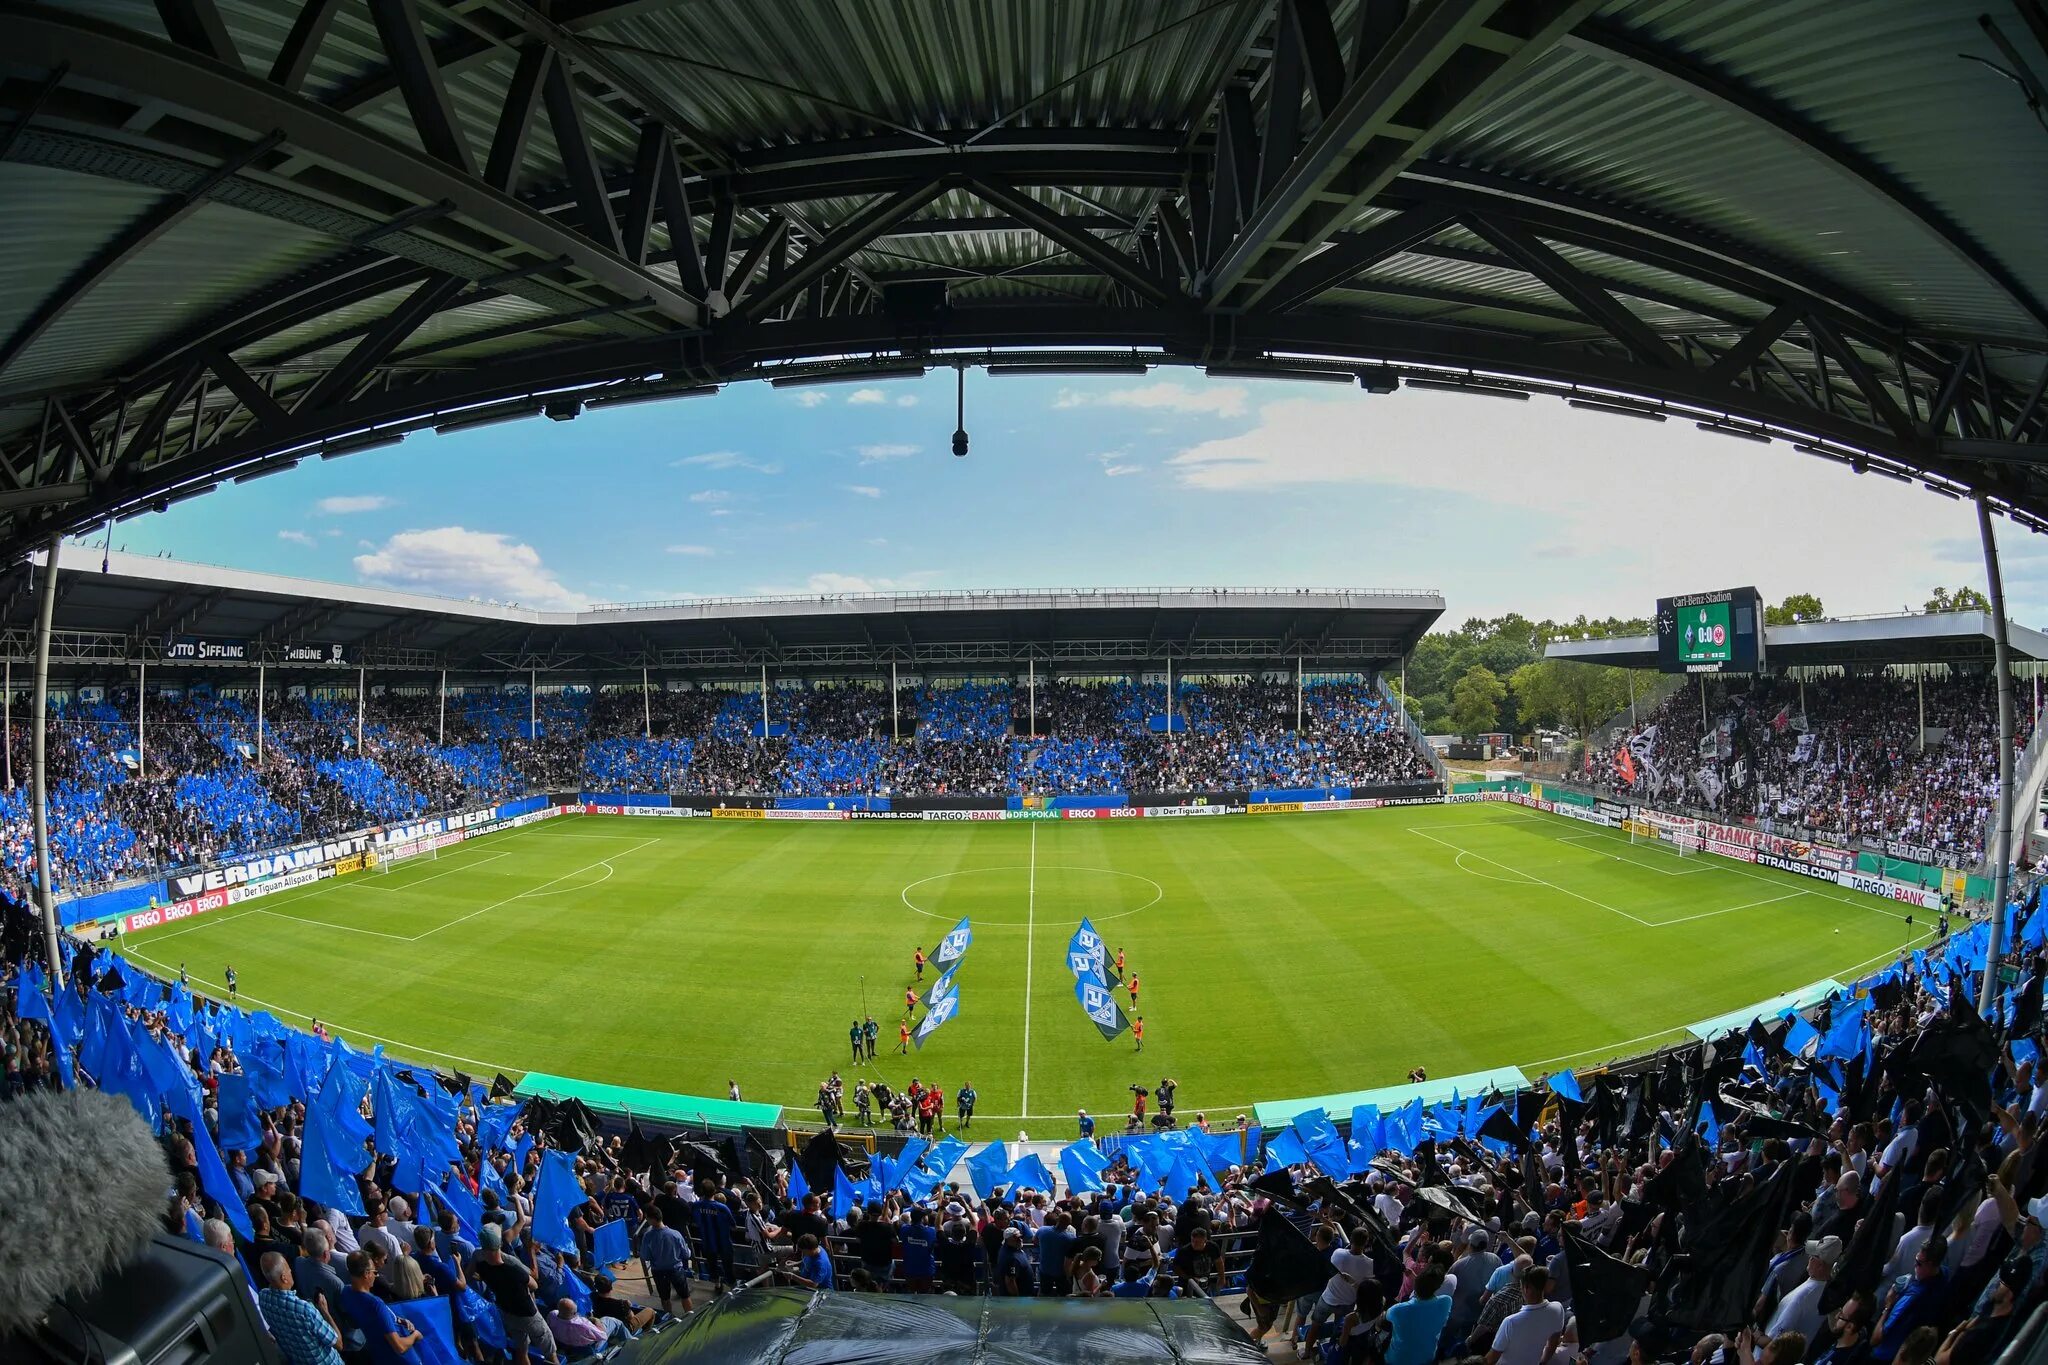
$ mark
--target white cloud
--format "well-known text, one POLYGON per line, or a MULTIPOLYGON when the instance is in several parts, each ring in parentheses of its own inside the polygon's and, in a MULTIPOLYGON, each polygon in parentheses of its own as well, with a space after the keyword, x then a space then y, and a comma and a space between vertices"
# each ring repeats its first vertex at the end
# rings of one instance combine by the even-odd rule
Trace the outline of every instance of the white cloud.
POLYGON ((857 446, 857 452, 864 463, 871 463, 903 458, 917 454, 921 448, 917 445, 901 443, 877 443, 857 446))
POLYGON ((796 392, 791 396, 799 406, 806 408, 814 408, 823 404, 828 401, 828 395, 816 389, 803 389, 796 392))
POLYGON ((306 532, 294 529, 284 529, 277 532, 278 539, 310 548, 316 545, 315 539, 306 532))
POLYGON ((1102 466, 1104 474, 1109 477, 1118 477, 1136 474, 1143 472, 1143 466, 1125 462, 1129 454, 1128 450, 1120 449, 1114 451, 1098 453, 1092 457, 1102 466))
POLYGON ((1247 410, 1247 389, 1236 385, 1208 384, 1196 389, 1170 380, 1096 393, 1063 388, 1053 403, 1056 408, 1099 406, 1173 412, 1178 414, 1229 417, 1243 416, 1247 410))
POLYGON ((887 537, 872 537, 867 539, 866 543, 872 546, 880 547, 885 546, 889 543, 887 537))
MULTIPOLYGON (((1530 550, 1444 544, 1412 560, 1404 571, 1447 588, 1458 620, 1483 601, 1485 610, 1646 612, 1654 595, 1753 582, 1772 599, 1791 591, 1814 591, 1836 614, 1920 605, 1930 584, 1955 580, 1966 554, 1945 562, 1941 546, 1971 535, 1970 505, 1935 499, 1921 490, 1793 452, 1785 443, 1762 445, 1704 434, 1679 417, 1663 423, 1577 411, 1543 397, 1525 402, 1405 391, 1385 397, 1289 398, 1263 405, 1251 430, 1186 446, 1163 462, 1183 487, 1239 497, 1358 486, 1348 497, 1375 519, 1401 531, 1453 517, 1513 522, 1530 544, 1575 546, 1585 553, 1555 586, 1550 561, 1530 550)), ((1243 514, 1287 520, 1291 503, 1243 514)))
POLYGON ((900 408, 906 408, 918 406, 919 398, 913 394, 907 394, 899 397, 895 400, 895 405, 900 408))
POLYGON ((740 452, 728 450, 717 450, 681 458, 672 462, 672 467, 699 467, 718 470, 739 469, 769 475, 780 473, 782 466, 778 463, 762 461, 751 458, 740 452))
POLYGON ((845 492, 872 499, 880 499, 883 495, 883 490, 877 486, 869 485, 840 485, 845 492))
POLYGON ((870 387, 864 387, 851 391, 845 401, 851 405, 879 405, 887 402, 887 397, 882 390, 870 387))
POLYGON ((701 557, 713 557, 717 552, 711 547, 700 544, 672 544, 666 547, 666 553, 674 555, 701 557))
POLYGON ((393 505, 393 499, 382 495, 345 495, 322 498, 315 505, 315 510, 322 515, 343 515, 364 513, 382 510, 393 505))
POLYGON ((771 585, 755 589, 760 595, 779 596, 908 591, 928 586, 937 571, 924 570, 897 577, 869 576, 836 572, 814 572, 800 585, 771 585))
POLYGON ((354 566, 363 579, 393 587, 450 596, 481 598, 541 609, 576 609, 589 605, 589 597, 566 588, 543 563, 536 549, 503 534, 470 530, 459 525, 404 531, 389 537, 382 546, 354 558, 354 566))
POLYGON ((702 489, 688 495, 688 501, 694 504, 705 505, 716 505, 730 502, 733 496, 729 491, 721 489, 702 489))

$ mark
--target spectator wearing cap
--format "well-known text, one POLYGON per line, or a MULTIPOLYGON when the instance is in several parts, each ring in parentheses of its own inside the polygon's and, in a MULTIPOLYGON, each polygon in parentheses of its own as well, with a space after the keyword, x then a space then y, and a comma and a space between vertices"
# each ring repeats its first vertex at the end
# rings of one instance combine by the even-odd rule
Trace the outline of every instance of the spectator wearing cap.
POLYGON ((629 1336, 636 1335, 652 1324, 657 1316, 653 1308, 640 1305, 616 1290, 615 1280, 608 1274, 599 1271, 592 1279, 592 1316, 612 1319, 623 1324, 629 1336))
POLYGON ((996 1268, 996 1278, 1002 1294, 1012 1297, 1035 1297, 1038 1289, 1036 1274, 1024 1245, 1022 1230, 1014 1225, 1004 1230, 996 1268))
POLYGON ((502 1320, 515 1365, 524 1365, 534 1353, 546 1362, 556 1359, 554 1340, 534 1298, 539 1281, 531 1266, 504 1256, 501 1231, 495 1224, 480 1228, 480 1247, 472 1267, 475 1277, 488 1292, 502 1320))
POLYGON ((357 1240, 363 1248, 374 1246, 384 1251, 387 1262, 404 1254, 404 1245, 390 1225, 389 1213, 385 1201, 373 1198, 365 1202, 367 1219, 356 1231, 357 1240))
POLYGON ((1949 1334, 1935 1357, 1935 1365, 1987 1365, 1997 1358, 2012 1338, 2016 1308, 2031 1286, 2031 1273, 2025 1262, 2007 1259, 1987 1287, 1976 1311, 1949 1334))
POLYGON ((1484 1305, 1487 1283, 1501 1266, 1500 1257, 1492 1251, 1492 1237, 1484 1227, 1473 1227, 1465 1235, 1466 1252, 1453 1263, 1450 1273, 1456 1283, 1449 1329, 1454 1337, 1462 1337, 1470 1333, 1484 1305))
POLYGON ((1766 1329, 1768 1336, 1775 1337, 1786 1332, 1796 1332, 1809 1342, 1818 1339, 1824 1315, 1821 1300, 1844 1251, 1844 1245, 1840 1238, 1831 1235, 1805 1243, 1805 1279, 1782 1298, 1766 1329))

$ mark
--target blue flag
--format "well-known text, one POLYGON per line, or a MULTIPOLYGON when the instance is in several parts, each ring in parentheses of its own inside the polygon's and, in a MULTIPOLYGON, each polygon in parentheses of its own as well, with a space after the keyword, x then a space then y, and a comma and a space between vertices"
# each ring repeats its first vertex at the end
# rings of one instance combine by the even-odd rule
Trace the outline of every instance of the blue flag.
POLYGON ((487 1151, 504 1150, 507 1134, 524 1109, 524 1104, 516 1105, 490 1105, 483 1109, 478 1116, 476 1127, 478 1144, 487 1151))
POLYGON ((246 1074, 222 1073, 217 1078, 217 1092, 219 1143, 227 1151, 247 1151, 257 1148, 262 1141, 261 1128, 250 1081, 246 1074))
POLYGON ((1071 973, 1078 979, 1092 979, 1099 985, 1106 985, 1106 947, 1088 919, 1084 918, 1079 927, 1071 938, 1067 950, 1067 964, 1071 973))
POLYGON ((452 1172, 444 1178, 439 1197, 455 1215, 460 1235, 473 1244, 477 1242, 482 1218, 482 1205, 459 1176, 452 1172))
POLYGON ((998 1142, 991 1142, 979 1152, 968 1158, 966 1164, 971 1184, 979 1197, 987 1200, 995 1189, 1005 1183, 1009 1170, 1009 1163, 1004 1146, 998 1142))
POLYGON ((1040 1156, 1034 1153, 1022 1157, 1008 1172, 1008 1183, 1015 1188, 1040 1191, 1050 1194, 1056 1192, 1053 1179, 1040 1156))
POLYGON ((543 1153, 541 1169, 534 1191, 533 1216, 533 1234, 545 1245, 573 1254, 576 1244, 568 1222, 569 1213, 584 1199, 584 1193, 576 1179, 574 1156, 565 1152, 548 1150, 543 1153))
POLYGON ((1554 1095, 1577 1102, 1582 1102, 1583 1098, 1575 1073, 1566 1070, 1546 1078, 1545 1083, 1554 1095))
POLYGON ((593 1232, 593 1257, 600 1267, 614 1265, 630 1260, 632 1255, 626 1218, 618 1218, 598 1226, 593 1232))
POLYGON ((1783 1045, 1795 1057, 1811 1056, 1808 1049, 1822 1037, 1818 1030, 1802 1016, 1793 1014, 1783 1045))
POLYGON ((1059 1155, 1059 1163, 1070 1192, 1078 1194, 1102 1191, 1105 1187, 1099 1176, 1100 1167, 1094 1163, 1103 1157, 1090 1140, 1075 1141, 1062 1149, 1059 1155))
POLYGON ((929 1010, 934 1009, 939 1002, 956 991, 957 987, 954 971, 947 971, 930 986, 922 999, 922 1003, 929 1010))
POLYGON ((940 1027, 951 1020, 959 1012, 960 996, 957 990, 937 1001, 929 1010, 913 1035, 913 1044, 921 1051, 926 1040, 940 1027))
POLYGON ((1382 1125, 1377 1105, 1354 1106, 1351 1121, 1351 1136, 1347 1145, 1347 1174, 1363 1174, 1382 1149, 1381 1133, 1382 1125))
POLYGON ((1319 1107, 1303 1111, 1294 1117, 1291 1126, 1311 1161, 1322 1172, 1340 1181, 1347 1177, 1349 1160, 1343 1143, 1328 1120, 1326 1111, 1319 1107))
POLYGON ((1309 1164, 1310 1157, 1299 1135, 1291 1127, 1277 1130, 1266 1141, 1266 1149, 1270 1160, 1286 1166, 1309 1164))
POLYGON ((508 1350, 508 1340, 500 1314, 493 1304, 471 1283, 454 1300, 455 1310, 461 1321, 474 1330, 480 1343, 493 1350, 502 1352, 508 1350))
POLYGON ((465 1365, 456 1341, 450 1300, 441 1296, 393 1304, 392 1309, 395 1316, 410 1323, 421 1339, 406 1355, 406 1360, 421 1365, 465 1365))
POLYGON ((836 1220, 845 1219, 855 1203, 855 1191, 843 1168, 835 1164, 834 1169, 834 1182, 830 1205, 831 1216, 836 1220))
POLYGON ((1129 1029, 1130 1023, 1112 991, 1095 976, 1078 977, 1075 984, 1076 998, 1105 1041, 1112 1041, 1129 1029))
POLYGON ((589 1289, 570 1265, 565 1260, 561 1265, 560 1289, 562 1296, 571 1300, 580 1314, 588 1315, 592 1307, 592 1301, 589 1289))
POLYGON ((935 948, 930 958, 931 965, 943 975, 953 970, 964 956, 972 941, 971 921, 964 916, 953 929, 949 931, 935 948))
POLYGON ((222 1207, 224 1218, 244 1241, 254 1240, 254 1232, 246 1207, 224 1164, 198 1104, 180 1087, 167 1092, 167 1101, 172 1111, 188 1121, 192 1129, 191 1138, 200 1186, 207 1196, 222 1207))
POLYGON ((787 1186, 787 1197, 793 1205, 801 1206, 803 1200, 810 1192, 808 1184, 800 1165, 792 1157, 787 1186))

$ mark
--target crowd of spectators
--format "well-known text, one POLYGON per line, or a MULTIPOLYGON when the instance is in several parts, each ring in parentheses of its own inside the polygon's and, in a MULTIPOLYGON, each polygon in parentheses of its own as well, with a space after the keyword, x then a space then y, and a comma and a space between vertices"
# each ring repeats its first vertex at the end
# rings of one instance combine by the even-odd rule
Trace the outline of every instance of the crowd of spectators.
POLYGON ((1986 1019, 1949 972, 1982 963, 1988 925, 1915 954, 1827 1001, 1612 1071, 1554 1075, 1533 1091, 1334 1116, 1313 1109, 1270 1131, 1172 1108, 1169 1079, 1153 1136, 1097 1142, 1091 1116, 1053 1158, 965 1141, 971 1108, 868 1153, 827 1134, 772 1156, 707 1133, 687 1142, 604 1126, 578 1104, 508 1100, 478 1083, 298 1035, 81 948, 71 950, 72 984, 46 995, 39 970, 17 959, 0 966, 0 1055, 7 1098, 96 1076, 159 1118, 167 1173, 163 1225, 234 1257, 252 1278, 258 1312, 292 1365, 408 1337, 407 1312, 443 1302, 466 1359, 570 1359, 681 1317, 757 1275, 820 1292, 1223 1299, 1262 1337, 1325 1365, 1422 1365, 1483 1358, 1487 1365, 1989 1365, 2048 1296, 2048 1068, 2043 1068, 2039 904, 2014 916, 2009 964, 2019 984, 1986 1019), (624 1263, 647 1278, 647 1295, 622 1293, 612 1274, 624 1263))
MULTIPOLYGON (((144 745, 132 689, 54 707, 50 730, 51 828, 60 888, 69 889, 545 789, 757 796, 1036 796, 1357 786, 1430 778, 1433 767, 1394 702, 1363 681, 1266 679, 1176 679, 1169 729, 1165 686, 1124 680, 1041 680, 1034 689, 990 681, 905 687, 892 717, 888 689, 859 683, 773 686, 763 735, 759 690, 483 690, 373 690, 360 711, 354 696, 269 695, 260 724, 251 695, 198 688, 149 694, 144 745)), ((1974 861, 1995 795, 1995 701, 1986 678, 1954 676, 1926 680, 1927 747, 1919 745, 1917 680, 1882 674, 1808 680, 1762 680, 1711 690, 1705 724, 1693 688, 1679 689, 1626 740, 1636 773, 1632 785, 1618 771, 1617 745, 1588 755, 1585 774, 1637 796, 1839 836, 1886 837, 1974 861)), ((13 729, 13 788, 0 793, 0 888, 23 893, 32 859, 26 726, 13 729)))
MULTIPOLYGON (((1586 766, 1592 778, 1629 795, 1695 807, 1723 815, 1815 832, 1830 839, 1890 839, 1929 847, 1947 857, 1973 862, 1982 856, 1984 832, 1997 801, 1997 699, 1990 676, 1955 674, 1922 679, 1885 672, 1795 680, 1747 679, 1723 687, 1709 683, 1704 716, 1698 688, 1680 687, 1625 737, 1590 754, 1586 766), (1923 699, 1927 735, 1920 732, 1923 699)), ((2016 756, 2032 735, 2032 708, 2022 704, 2016 711, 2016 756)))

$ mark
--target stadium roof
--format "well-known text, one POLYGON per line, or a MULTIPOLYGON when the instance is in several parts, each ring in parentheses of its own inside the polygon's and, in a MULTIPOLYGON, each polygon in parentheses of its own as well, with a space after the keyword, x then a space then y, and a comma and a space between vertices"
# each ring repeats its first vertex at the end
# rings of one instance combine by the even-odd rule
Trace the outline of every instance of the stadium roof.
MULTIPOLYGON (((1764 628, 1764 663, 1771 669, 1804 666, 1941 662, 1991 661, 1994 656, 1991 615, 1981 612, 1955 612, 1829 620, 1764 628)), ((1594 640, 1552 642, 1546 647, 1545 657, 1639 669, 1654 669, 1659 665, 1655 634, 1594 640)), ((2009 646, 2015 659, 2048 661, 2048 635, 2008 621, 2009 646)))
POLYGON ((859 378, 983 362, 1100 372, 1174 363, 1234 376, 1288 372, 1355 383, 1553 392, 1606 411, 1693 420, 1742 439, 1774 434, 1872 472, 1987 493, 2037 528, 2048 513, 2048 138, 2038 110, 2048 31, 2039 1, 1831 0, 1112 0, 934 5, 915 0, 235 0, 98 0, 51 5, 0 3, 0 553, 306 459, 391 443, 406 431, 688 393, 740 378, 859 378))
MULTIPOLYGON (((1445 607, 1438 592, 1252 588, 1135 588, 943 591, 698 599, 553 611, 308 580, 115 552, 60 565, 52 658, 73 668, 164 661, 165 643, 173 635, 254 642, 249 658, 282 667, 287 645, 342 645, 350 666, 498 673, 535 669, 572 675, 624 670, 802 670, 991 667, 1117 668, 1173 660, 1177 668, 1242 670, 1282 664, 1356 669, 1399 659, 1430 629, 1445 607)), ((0 658, 32 658, 36 599, 32 563, 0 579, 0 658)))

